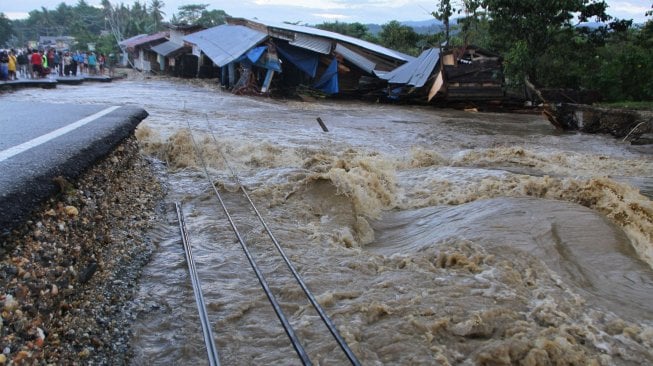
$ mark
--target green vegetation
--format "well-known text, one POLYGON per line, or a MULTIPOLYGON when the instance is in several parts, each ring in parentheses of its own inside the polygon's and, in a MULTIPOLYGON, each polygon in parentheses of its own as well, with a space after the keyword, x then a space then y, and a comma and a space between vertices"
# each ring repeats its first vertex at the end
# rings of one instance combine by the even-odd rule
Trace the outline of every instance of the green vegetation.
MULTIPOLYGON (((441 32, 433 34, 419 34, 412 28, 393 20, 384 24, 378 34, 372 36, 367 26, 360 23, 320 23, 317 28, 333 31, 379 44, 415 56, 425 49, 438 46, 446 41, 449 46, 463 46, 471 44, 497 52, 503 57, 507 84, 515 90, 522 90, 526 80, 541 88, 553 88, 598 91, 606 101, 653 101, 653 19, 642 25, 636 25, 630 20, 615 19, 606 13, 608 9, 604 0, 562 0, 552 1, 530 0, 439 0, 434 3, 433 16, 443 23, 441 32)), ((84 49, 87 43, 94 43, 101 52, 116 52, 116 40, 164 30, 163 0, 150 0, 149 6, 136 0, 132 6, 121 3, 115 6, 108 0, 102 0, 102 9, 91 6, 84 0, 80 0, 74 7, 62 3, 53 10, 43 8, 30 12, 28 19, 11 21, 0 12, 0 45, 20 47, 40 36, 74 36, 79 49, 84 49)), ((171 15, 171 22, 210 27, 223 24, 227 15, 223 10, 209 10, 206 4, 188 4, 179 7, 179 12, 171 15)), ((653 16, 651 9, 646 16, 653 16)))
MULTIPOLYGON (((150 34, 166 29, 164 19, 166 15, 162 10, 165 4, 162 0, 149 0, 149 5, 143 2, 136 1, 130 6, 123 3, 114 5, 108 0, 102 0, 100 8, 91 6, 85 0, 81 0, 73 7, 62 2, 53 10, 43 8, 31 11, 27 19, 16 20, 12 21, 6 18, 4 14, 0 12, 0 45, 15 48, 23 47, 30 41, 38 41, 40 36, 73 36, 76 41, 75 49, 86 50, 89 44, 94 44, 98 52, 109 53, 118 51, 117 39, 126 39, 141 34, 150 34)), ((210 27, 224 23, 227 15, 223 10, 207 10, 208 5, 190 5, 180 6, 178 14, 173 14, 172 19, 176 24, 183 23, 210 27)))

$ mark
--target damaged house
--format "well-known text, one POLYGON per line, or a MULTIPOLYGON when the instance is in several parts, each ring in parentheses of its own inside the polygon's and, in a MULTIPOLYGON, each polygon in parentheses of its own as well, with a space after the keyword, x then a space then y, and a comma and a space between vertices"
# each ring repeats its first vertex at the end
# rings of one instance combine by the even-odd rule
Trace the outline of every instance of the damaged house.
POLYGON ((327 95, 361 94, 371 89, 378 89, 384 82, 376 77, 377 72, 386 73, 415 58, 369 42, 336 33, 313 28, 288 24, 278 24, 232 18, 225 24, 185 36, 184 41, 192 46, 194 54, 198 56, 200 66, 212 67, 219 76, 222 84, 230 88, 236 93, 268 93, 272 87, 276 92, 283 94, 297 94, 304 90, 318 90, 327 95))
POLYGON ((501 59, 498 55, 474 46, 442 49, 434 48, 423 51, 419 57, 387 73, 378 73, 378 76, 388 82, 387 95, 392 100, 410 101, 419 103, 440 102, 452 103, 461 102, 478 102, 501 101, 504 96, 504 79, 501 59))
POLYGON ((128 59, 127 61, 134 69, 147 72, 160 70, 158 60, 158 54, 151 49, 153 47, 162 43, 166 42, 169 35, 168 31, 148 35, 144 34, 133 37, 122 41, 119 45, 128 59))
POLYGON ((169 31, 133 37, 120 43, 132 61, 132 66, 138 70, 159 72, 185 77, 219 78, 220 84, 238 94, 254 94, 273 93, 281 95, 320 96, 341 96, 426 104, 502 101, 504 94, 504 82, 501 59, 498 55, 474 46, 425 50, 417 58, 365 41, 337 33, 304 26, 271 23, 230 17, 225 24, 207 29, 189 26, 171 26, 169 31))
POLYGON ((157 54, 157 62, 159 67, 158 71, 169 75, 181 77, 196 77, 198 64, 197 59, 191 53, 191 48, 184 43, 183 37, 187 35, 204 29, 204 27, 195 25, 168 25, 169 31, 169 35, 164 42, 150 48, 157 54))

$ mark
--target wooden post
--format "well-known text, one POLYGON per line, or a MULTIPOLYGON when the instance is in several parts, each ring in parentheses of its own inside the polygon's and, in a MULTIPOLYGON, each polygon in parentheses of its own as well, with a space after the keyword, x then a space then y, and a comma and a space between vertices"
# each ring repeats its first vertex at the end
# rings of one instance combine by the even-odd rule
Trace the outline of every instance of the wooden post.
POLYGON ((266 93, 269 89, 272 79, 274 75, 274 71, 269 69, 268 68, 261 91, 262 93, 266 93))
POLYGON ((325 132, 329 132, 328 128, 326 126, 320 117, 317 117, 317 120, 319 124, 323 130, 325 132))

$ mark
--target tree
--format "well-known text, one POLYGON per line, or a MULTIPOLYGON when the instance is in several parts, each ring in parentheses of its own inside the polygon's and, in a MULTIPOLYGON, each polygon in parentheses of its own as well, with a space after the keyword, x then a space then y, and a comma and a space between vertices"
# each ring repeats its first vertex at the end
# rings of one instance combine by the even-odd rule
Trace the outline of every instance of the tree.
POLYGON ((197 23, 203 13, 209 5, 207 4, 190 4, 186 5, 178 6, 179 12, 176 17, 179 23, 183 23, 193 25, 197 23))
POLYGON ((438 6, 437 10, 431 13, 435 18, 443 22, 445 29, 445 40, 448 44, 450 41, 450 20, 455 10, 452 5, 450 0, 440 0, 438 6))
POLYGON ((592 19, 604 22, 610 18, 606 13, 607 4, 602 0, 565 0, 551 1, 529 0, 483 0, 481 5, 486 8, 489 13, 489 23, 493 48, 506 54, 506 61, 511 64, 515 73, 523 75, 537 83, 538 65, 544 55, 556 46, 556 42, 561 40, 560 33, 572 28, 574 19, 583 22, 592 19))
POLYGON ((152 0, 150 4, 150 15, 153 22, 153 31, 157 31, 161 30, 161 25, 165 15, 167 15, 162 10, 165 5, 164 1, 158 0, 152 0))
POLYGON ((406 53, 416 55, 419 51, 416 46, 417 43, 420 38, 418 34, 410 26, 401 25, 398 21, 394 20, 382 26, 382 30, 379 34, 379 41, 383 46, 406 53))
POLYGON ((6 17, 4 13, 0 13, 0 45, 4 45, 9 41, 13 34, 12 22, 6 17))
POLYGON ((368 29, 366 25, 357 22, 353 23, 349 23, 334 21, 336 22, 326 22, 316 25, 316 28, 324 30, 330 31, 349 36, 360 39, 362 39, 368 36, 368 29))
POLYGON ((226 23, 226 19, 229 15, 225 11, 221 10, 203 10, 199 18, 192 24, 203 26, 207 28, 213 27, 219 25, 226 23))
POLYGON ((472 41, 478 45, 481 38, 486 34, 487 34, 486 29, 481 30, 481 27, 487 23, 487 18, 485 17, 485 13, 480 11, 482 8, 482 0, 462 0, 462 8, 458 10, 458 13, 465 13, 464 17, 458 20, 459 25, 460 23, 463 37, 463 43, 466 45, 471 43, 472 41))

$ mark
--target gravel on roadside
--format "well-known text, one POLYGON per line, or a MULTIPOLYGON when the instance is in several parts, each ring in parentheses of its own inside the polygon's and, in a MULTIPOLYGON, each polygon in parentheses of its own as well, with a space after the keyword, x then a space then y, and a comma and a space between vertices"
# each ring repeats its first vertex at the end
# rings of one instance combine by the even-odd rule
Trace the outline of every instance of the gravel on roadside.
POLYGON ((157 173, 157 163, 141 156, 136 138, 130 137, 76 181, 70 182, 64 177, 53 177, 53 183, 59 186, 60 192, 35 210, 31 218, 8 236, 0 238, 0 365, 64 364, 69 365, 120 365, 128 363, 130 331, 130 301, 137 289, 137 282, 143 267, 149 261, 155 245, 147 237, 147 233, 159 217, 163 195, 163 186, 157 173))

